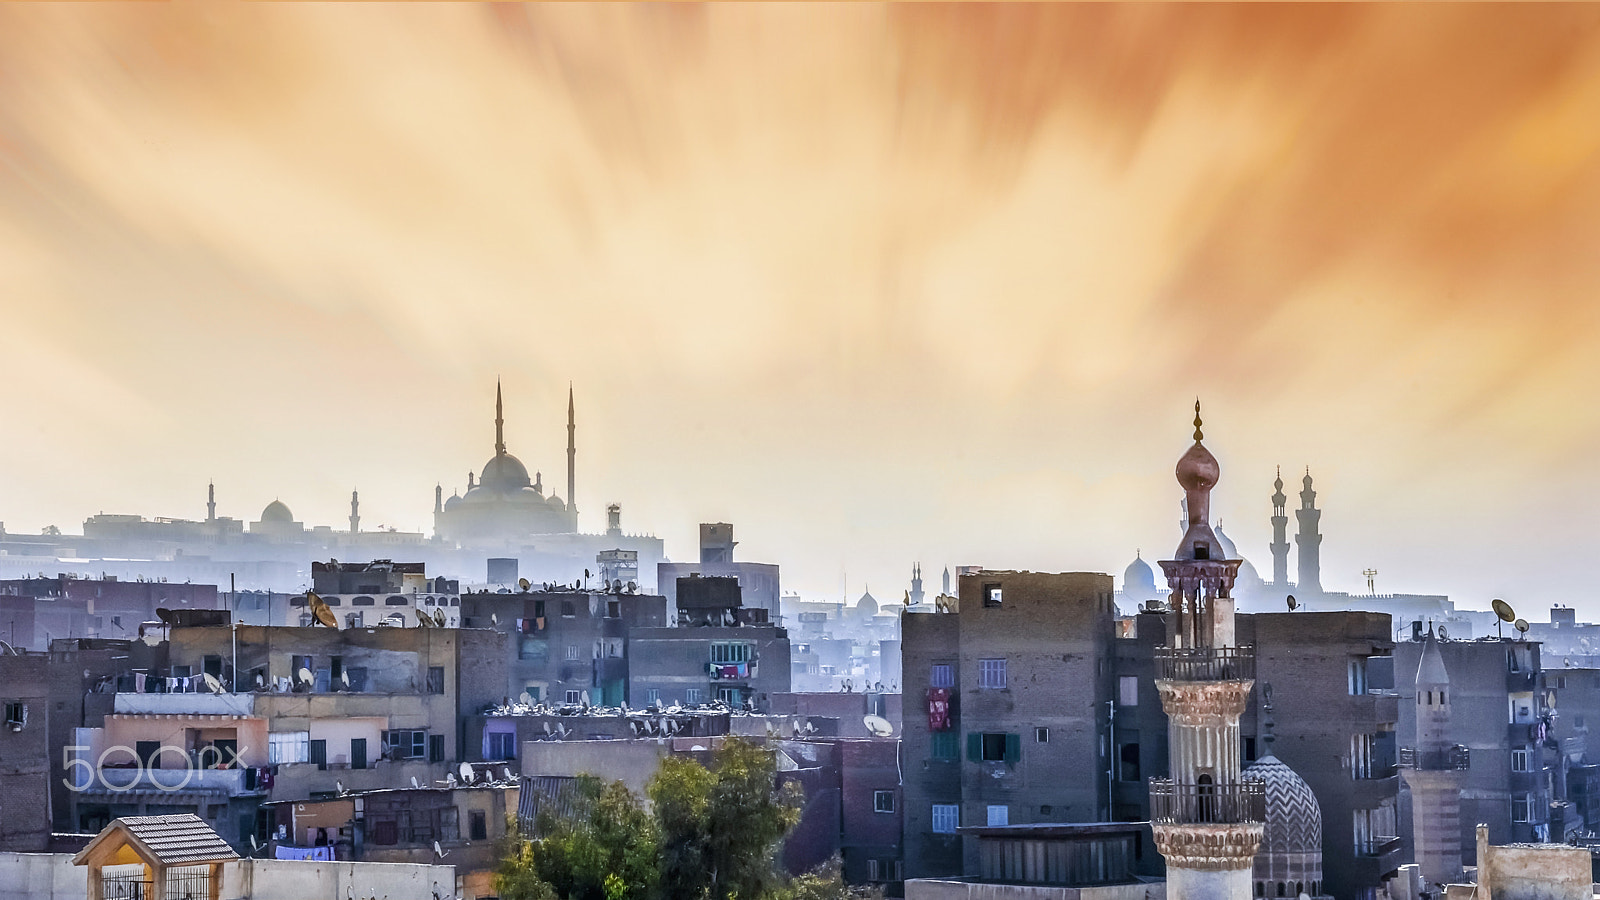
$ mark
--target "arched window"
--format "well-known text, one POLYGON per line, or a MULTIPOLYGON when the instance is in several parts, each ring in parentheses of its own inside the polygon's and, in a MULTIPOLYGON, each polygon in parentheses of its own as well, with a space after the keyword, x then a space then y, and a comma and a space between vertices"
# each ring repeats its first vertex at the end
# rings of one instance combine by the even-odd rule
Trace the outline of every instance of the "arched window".
POLYGON ((1197 820, 1205 824, 1216 821, 1216 800, 1215 789, 1212 777, 1208 774, 1203 773, 1198 776, 1196 788, 1197 802, 1197 820))
POLYGON ((1281 898, 1285 896, 1285 883, 1279 882, 1277 885, 1277 896, 1281 898))

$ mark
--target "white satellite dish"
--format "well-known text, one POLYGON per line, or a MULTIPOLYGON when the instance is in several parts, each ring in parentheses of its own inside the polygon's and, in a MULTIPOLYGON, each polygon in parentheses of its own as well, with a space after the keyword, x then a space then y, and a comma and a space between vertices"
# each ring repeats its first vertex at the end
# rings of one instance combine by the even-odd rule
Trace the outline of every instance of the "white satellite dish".
POLYGON ((465 784, 470 784, 474 781, 475 775, 474 771, 470 763, 462 762, 459 767, 459 771, 461 779, 465 784))
POLYGON ((447 618, 443 608, 435 608, 433 614, 434 623, 439 627, 445 627, 447 623, 447 618))
POLYGON ((411 776, 411 785, 413 789, 420 789, 420 784, 418 778, 415 776, 411 776))
POLYGON ((519 696, 519 702, 523 705, 532 707, 533 703, 533 699, 528 691, 523 691, 519 696))
POLYGON ((306 685, 311 685, 314 681, 313 675, 309 669, 305 667, 301 667, 297 673, 299 680, 306 685))
POLYGON ((491 625, 497 627, 498 625, 498 618, 497 613, 491 612, 491 625))
POLYGON ((515 781, 516 779, 515 775, 509 767, 503 767, 503 774, 506 781, 511 782, 515 781))
POLYGON ((877 737, 889 737, 893 735, 894 727, 887 719, 876 715, 867 715, 862 719, 869 732, 877 737))
POLYGON ((1437 635, 1440 640, 1448 639, 1448 633, 1444 625, 1440 625, 1437 629, 1437 635))
POLYGON ((221 694, 226 692, 224 686, 218 678, 206 672, 203 677, 208 690, 215 694, 221 694))
POLYGON ((433 842, 433 848, 437 857, 442 859, 448 855, 448 851, 445 851, 437 840, 433 842))

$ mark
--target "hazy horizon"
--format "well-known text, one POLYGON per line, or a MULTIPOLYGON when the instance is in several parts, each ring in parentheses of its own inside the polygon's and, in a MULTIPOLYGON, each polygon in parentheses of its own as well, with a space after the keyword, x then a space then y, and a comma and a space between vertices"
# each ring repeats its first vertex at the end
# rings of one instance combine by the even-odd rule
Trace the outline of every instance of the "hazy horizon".
POLYGON ((13 374, 0 450, 0 518, 9 532, 75 531, 95 512, 203 518, 207 480, 216 480, 219 514, 251 521, 275 498, 306 523, 345 527, 350 490, 361 491, 363 526, 432 532, 433 484, 459 490, 492 454, 494 381, 504 380, 508 449, 564 496, 567 385, 577 399, 577 504, 583 531, 603 530, 605 503, 621 502, 625 530, 662 536, 671 559, 694 559, 699 521, 732 521, 741 559, 780 563, 786 591, 898 601, 917 560, 932 590, 944 565, 1108 573, 1169 555, 1179 539, 1174 463, 1188 444, 1196 395, 1222 472, 1212 514, 1265 576, 1273 470, 1281 464, 1292 508, 1306 465, 1317 481, 1325 588, 1363 593, 1369 566, 1381 592, 1443 592, 1465 607, 1503 596, 1536 622, 1558 601, 1600 618, 1584 584, 1600 540, 1600 301, 1600 116, 1600 9, 1589 6, 273 6, 0 6, 0 274, 8 313, 0 341, 13 374))

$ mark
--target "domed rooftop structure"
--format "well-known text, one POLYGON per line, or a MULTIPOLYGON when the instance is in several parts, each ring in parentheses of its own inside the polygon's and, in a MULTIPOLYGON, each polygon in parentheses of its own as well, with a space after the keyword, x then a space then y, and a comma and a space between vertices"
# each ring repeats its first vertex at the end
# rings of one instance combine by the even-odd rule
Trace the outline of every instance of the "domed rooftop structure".
POLYGON ((1298 897, 1303 893, 1312 897, 1323 896, 1322 820, 1320 806, 1312 789, 1296 772, 1272 753, 1271 685, 1262 685, 1265 755, 1245 768, 1243 774, 1246 778, 1264 782, 1266 812, 1263 838, 1254 863, 1255 896, 1265 898, 1298 897))
POLYGON ((1149 565, 1142 560, 1142 556, 1136 551, 1136 559, 1126 567, 1123 579, 1123 597, 1131 602, 1140 603, 1158 596, 1153 571, 1149 565))
POLYGON ((856 612, 860 615, 867 617, 875 616, 878 613, 879 607, 878 601, 867 591, 860 597, 855 606, 856 612))
POLYGON ((291 510, 279 500, 275 499, 264 508, 259 519, 264 523, 282 523, 286 524, 294 521, 291 510))
POLYGON ((517 458, 501 449, 483 468, 479 481, 480 488, 494 491, 507 492, 529 487, 533 485, 527 469, 517 458))

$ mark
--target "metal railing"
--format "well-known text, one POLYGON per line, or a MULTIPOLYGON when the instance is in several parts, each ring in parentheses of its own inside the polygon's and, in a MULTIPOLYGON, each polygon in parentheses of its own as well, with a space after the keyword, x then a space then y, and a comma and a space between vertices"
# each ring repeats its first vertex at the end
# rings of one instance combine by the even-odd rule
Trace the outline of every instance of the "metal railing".
POLYGON ((1459 744, 1442 751, 1421 751, 1416 748, 1400 748, 1398 756, 1398 764, 1400 768, 1437 771, 1466 770, 1470 768, 1470 749, 1459 744))
POLYGON ((1253 646, 1212 648, 1163 648, 1155 652, 1156 679, 1191 682, 1253 680, 1255 676, 1255 659, 1253 646))
POLYGON ((1232 824, 1265 822, 1265 783, 1260 781, 1246 781, 1234 784, 1212 785, 1181 784, 1165 778, 1150 780, 1150 821, 1156 824, 1232 824))

